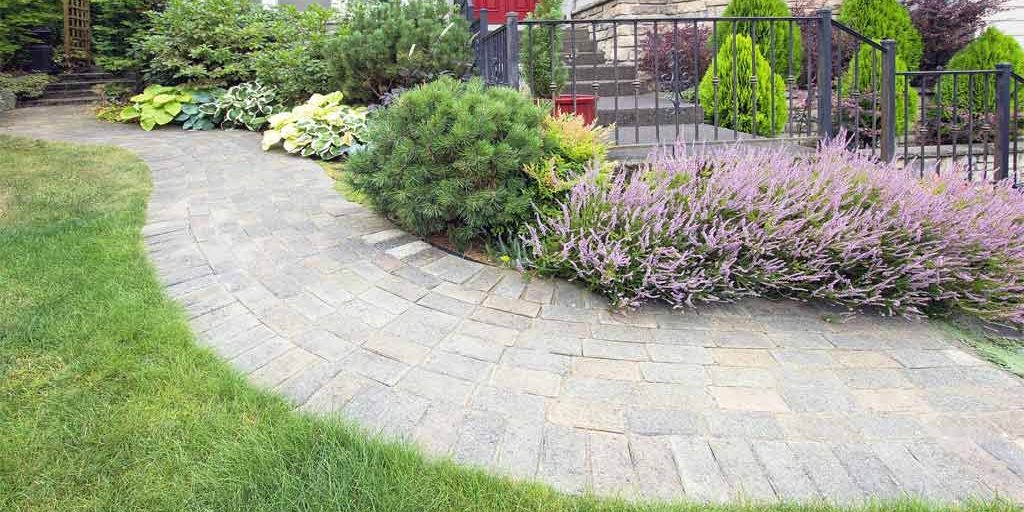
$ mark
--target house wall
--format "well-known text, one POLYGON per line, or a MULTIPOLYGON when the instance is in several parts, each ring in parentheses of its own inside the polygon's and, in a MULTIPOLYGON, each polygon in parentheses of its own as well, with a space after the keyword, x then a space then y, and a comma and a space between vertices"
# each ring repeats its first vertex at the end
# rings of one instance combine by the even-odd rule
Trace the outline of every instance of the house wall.
POLYGON ((990 23, 997 28, 1007 34, 1012 36, 1020 43, 1024 46, 1024 0, 1008 0, 1005 5, 1006 10, 990 18, 990 23))

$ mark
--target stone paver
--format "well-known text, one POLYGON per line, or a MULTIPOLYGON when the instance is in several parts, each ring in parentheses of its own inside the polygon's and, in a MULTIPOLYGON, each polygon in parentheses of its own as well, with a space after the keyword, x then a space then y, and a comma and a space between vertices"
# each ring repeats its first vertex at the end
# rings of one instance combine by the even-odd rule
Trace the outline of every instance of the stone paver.
POLYGON ((241 131, 186 132, 170 128, 147 134, 136 127, 95 122, 84 107, 20 109, 0 116, 0 133, 121 146, 137 152, 151 167, 154 186, 143 236, 161 281, 184 308, 199 339, 254 382, 280 392, 306 412, 343 415, 371 431, 415 442, 428 452, 518 478, 540 479, 566 491, 664 499, 685 497, 696 501, 825 499, 845 503, 910 494, 946 501, 997 495, 1024 501, 1024 382, 988 364, 930 323, 862 317, 837 325, 825 309, 802 304, 749 300, 739 304, 677 312, 657 304, 635 312, 612 311, 605 300, 568 281, 533 279, 452 256, 412 238, 373 213, 340 197, 316 162, 259 149, 259 135, 241 131))

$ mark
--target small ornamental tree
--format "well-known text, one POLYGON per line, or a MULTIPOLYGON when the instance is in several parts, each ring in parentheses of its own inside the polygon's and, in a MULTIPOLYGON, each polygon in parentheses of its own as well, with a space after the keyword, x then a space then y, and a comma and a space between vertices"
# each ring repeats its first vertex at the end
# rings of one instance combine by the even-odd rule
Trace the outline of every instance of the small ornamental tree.
POLYGON ((910 70, 919 70, 923 52, 923 44, 921 36, 913 24, 908 10, 896 0, 844 0, 837 19, 867 37, 880 40, 890 38, 897 42, 897 53, 904 61, 910 70))
MULTIPOLYGON (((842 127, 850 131, 855 128, 847 123, 854 119, 862 136, 881 130, 881 68, 882 56, 880 51, 866 44, 861 44, 856 58, 851 60, 842 79, 842 88, 843 100, 850 99, 839 106, 841 118, 844 122, 842 127)), ((912 127, 917 119, 920 100, 918 90, 909 86, 904 78, 897 76, 895 82, 895 111, 896 135, 903 135, 907 129, 912 127)), ((896 72, 907 72, 907 65, 898 54, 896 60, 896 72)))
POLYGON ((907 0, 906 4, 913 22, 922 37, 924 50, 921 66, 922 70, 932 70, 945 64, 958 51, 968 44, 985 26, 995 13, 1002 11, 1006 0, 907 0))
MULTIPOLYGON (((567 81, 568 73, 561 54, 564 36, 562 28, 556 24, 546 24, 525 27, 521 35, 520 64, 522 68, 521 75, 529 85, 532 94, 536 97, 550 97, 559 93, 567 81)), ((560 0, 540 0, 533 11, 528 15, 527 20, 558 20, 562 18, 560 0)))
POLYGON ((727 40, 725 46, 721 47, 712 65, 705 74, 699 86, 699 99, 707 120, 719 126, 766 136, 770 136, 783 131, 788 120, 788 107, 786 99, 786 89, 784 80, 770 69, 767 59, 754 46, 750 38, 742 34, 727 40), (756 89, 752 88, 751 76, 756 76, 756 89), (718 77, 718 86, 714 84, 716 70, 718 77))
MULTIPOLYGON (((1017 74, 1024 74, 1024 51, 1014 38, 1003 33, 994 27, 990 27, 980 36, 954 55, 947 64, 946 70, 993 70, 998 63, 1009 63, 1017 74)), ((984 75, 944 77, 939 88, 943 104, 947 106, 957 105, 962 108, 970 107, 976 112, 988 111, 993 112, 996 105, 995 74, 984 75)))
MULTIPOLYGON (((781 76, 788 76, 791 70, 794 77, 800 76, 803 57, 800 28, 796 22, 776 21, 756 21, 752 22, 721 22, 716 24, 717 30, 713 36, 716 48, 721 49, 725 43, 734 33, 756 38, 757 47, 766 58, 774 71, 781 76)), ((784 17, 793 16, 785 0, 731 0, 722 13, 722 17, 740 17, 763 16, 784 17)))
POLYGON ((324 55, 332 75, 332 88, 340 90, 348 101, 365 104, 375 102, 390 90, 400 87, 408 87, 427 82, 442 75, 462 76, 471 69, 473 56, 468 22, 446 0, 411 0, 404 2, 361 0, 351 4, 346 23, 327 46, 324 55))
POLYGON ((371 119, 367 139, 367 150, 352 153, 347 167, 352 187, 366 196, 374 207, 404 228, 421 236, 447 232, 454 244, 462 246, 479 236, 512 236, 532 215, 536 184, 524 171, 524 166, 538 162, 544 155, 542 124, 547 111, 517 91, 503 87, 485 87, 479 78, 466 82, 444 77, 401 94, 396 102, 371 119))

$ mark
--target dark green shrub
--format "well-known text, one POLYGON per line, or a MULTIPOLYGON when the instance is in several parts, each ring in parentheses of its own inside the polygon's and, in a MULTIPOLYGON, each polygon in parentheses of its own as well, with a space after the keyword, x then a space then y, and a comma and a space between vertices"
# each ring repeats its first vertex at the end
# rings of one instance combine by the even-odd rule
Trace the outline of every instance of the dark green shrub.
POLYGON ((95 62, 105 70, 111 72, 118 72, 137 69, 143 63, 127 42, 149 30, 151 18, 146 13, 162 10, 167 0, 91 0, 90 13, 92 24, 93 54, 95 62))
POLYGON ((903 59, 910 70, 918 70, 923 54, 922 38, 913 24, 908 10, 896 0, 844 0, 840 8, 838 20, 871 39, 894 39, 897 43, 897 54, 903 59))
POLYGON ((38 42, 31 34, 32 30, 41 27, 46 27, 59 31, 62 14, 61 2, 57 0, 0 0, 0 70, 9 67, 26 45, 38 42))
POLYGON ((392 218, 402 227, 420 235, 447 232, 453 242, 460 246, 477 237, 513 234, 523 222, 531 217, 536 185, 523 171, 525 165, 536 162, 544 156, 541 128, 546 112, 529 98, 512 89, 497 87, 485 87, 479 79, 463 82, 445 77, 405 92, 394 104, 372 119, 369 128, 367 149, 352 154, 347 168, 353 188, 367 197, 375 208, 392 218))
MULTIPOLYGON (((1024 73, 1024 51, 1016 40, 995 28, 990 27, 980 36, 955 54, 947 63, 946 70, 992 70, 999 63, 1010 63, 1015 73, 1024 73)), ((955 103, 959 107, 966 108, 970 106, 975 111, 979 112, 987 110, 993 112, 995 107, 995 75, 976 75, 972 78, 960 74, 955 80, 951 77, 943 77, 939 88, 943 104, 949 106, 954 105, 954 80, 956 83, 955 103)))
MULTIPOLYGON (((799 25, 795 22, 790 23, 783 21, 772 22, 759 21, 755 22, 718 23, 714 48, 721 48, 734 33, 748 36, 755 35, 758 48, 770 63, 774 71, 781 76, 788 76, 792 68, 792 77, 798 77, 802 68, 803 50, 799 25), (790 29, 792 29, 792 40, 790 36, 790 29)), ((780 17, 793 16, 785 0, 731 0, 722 13, 723 17, 773 16, 780 17)))
MULTIPOLYGON (((560 92, 568 79, 568 71, 562 59, 561 51, 564 35, 562 28, 556 25, 537 25, 522 32, 520 55, 521 75, 530 87, 531 94, 538 97, 549 97, 560 92)), ((562 20, 561 4, 560 0, 540 0, 527 18, 533 20, 562 20)))
POLYGON ((467 21, 446 0, 411 0, 404 2, 361 0, 352 4, 346 23, 327 45, 325 56, 332 75, 332 89, 342 90, 347 101, 367 104, 375 102, 390 89, 416 85, 446 74, 461 76, 469 70, 472 64, 471 36, 467 21))
POLYGON ((721 127, 768 136, 784 131, 788 119, 788 110, 785 81, 771 70, 768 62, 759 50, 755 49, 751 39, 743 34, 728 38, 720 49, 712 65, 705 74, 699 86, 699 99, 707 120, 721 127), (751 86, 750 77, 754 75, 755 63, 757 82, 755 91, 751 86), (717 69, 719 81, 717 91, 713 83, 717 69))
POLYGON ((57 78, 47 74, 42 73, 38 73, 19 75, 10 75, 0 73, 0 89, 8 91, 19 98, 34 98, 42 96, 49 85, 57 81, 57 78))
POLYGON ((329 91, 330 74, 323 58, 323 53, 327 40, 327 24, 335 12, 313 4, 300 13, 293 6, 279 7, 280 15, 270 20, 268 29, 275 39, 251 55, 251 63, 256 80, 274 86, 278 92, 278 99, 283 103, 290 105, 300 104, 313 94, 329 91))
MULTIPOLYGON (((840 105, 840 114, 844 120, 851 120, 859 115, 859 128, 865 133, 875 130, 880 130, 881 120, 874 115, 880 109, 881 53, 869 45, 862 44, 856 58, 851 60, 842 79, 842 92, 844 99, 851 98, 845 105, 840 105)), ((907 81, 897 75, 895 86, 895 115, 897 135, 903 135, 906 129, 913 127, 918 117, 920 100, 918 91, 912 87, 908 89, 907 81)), ((907 66, 901 57, 896 55, 896 71, 907 71, 907 66)), ((843 123, 848 130, 852 128, 849 124, 843 123)))

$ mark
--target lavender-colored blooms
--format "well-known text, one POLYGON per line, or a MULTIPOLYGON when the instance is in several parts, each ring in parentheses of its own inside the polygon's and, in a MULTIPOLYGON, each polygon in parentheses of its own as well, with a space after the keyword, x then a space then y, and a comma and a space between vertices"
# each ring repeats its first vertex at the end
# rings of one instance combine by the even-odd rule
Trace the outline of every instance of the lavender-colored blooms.
POLYGON ((1024 324, 1024 198, 1008 184, 969 184, 956 177, 919 179, 898 167, 845 151, 841 139, 822 146, 816 154, 796 157, 783 149, 732 149, 700 155, 662 156, 647 168, 635 173, 621 173, 608 184, 592 173, 572 190, 558 215, 537 219, 522 239, 532 255, 526 265, 542 273, 563 275, 583 281, 607 294, 620 305, 637 306, 648 300, 663 300, 677 307, 701 302, 731 301, 744 296, 780 296, 803 300, 818 299, 851 307, 873 307, 887 313, 913 316, 956 309, 987 318, 1024 324))

